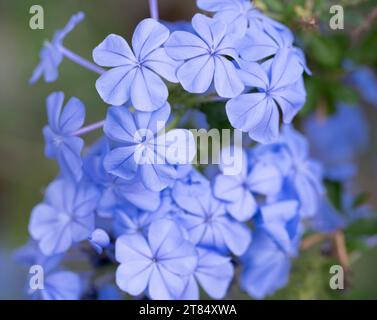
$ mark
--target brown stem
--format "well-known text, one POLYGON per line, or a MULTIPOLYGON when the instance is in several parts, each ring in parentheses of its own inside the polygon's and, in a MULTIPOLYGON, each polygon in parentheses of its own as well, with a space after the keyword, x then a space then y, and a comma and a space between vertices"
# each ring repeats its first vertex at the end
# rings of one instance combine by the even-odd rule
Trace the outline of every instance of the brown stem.
POLYGON ((377 18, 377 6, 373 8, 373 9, 370 13, 366 18, 363 23, 351 32, 351 37, 353 41, 353 42, 357 42, 359 40, 363 33, 365 33, 372 25, 377 18))

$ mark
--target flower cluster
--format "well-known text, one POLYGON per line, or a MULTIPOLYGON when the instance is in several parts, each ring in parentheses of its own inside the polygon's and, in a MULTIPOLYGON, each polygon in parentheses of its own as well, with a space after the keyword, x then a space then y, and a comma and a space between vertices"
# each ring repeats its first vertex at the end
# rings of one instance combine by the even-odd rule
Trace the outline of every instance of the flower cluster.
POLYGON ((65 104, 63 92, 52 93, 47 99, 48 124, 43 130, 46 156, 56 160, 60 169, 59 175, 47 188, 43 201, 33 209, 29 226, 31 240, 21 255, 28 264, 41 264, 47 273, 46 285, 42 293, 34 290, 31 295, 45 299, 120 298, 121 292, 132 296, 154 299, 199 299, 200 287, 210 298, 225 298, 232 283, 236 283, 252 297, 261 298, 271 294, 287 283, 292 259, 298 255, 300 240, 307 226, 302 222, 315 219, 326 196, 322 179, 328 170, 310 157, 308 140, 290 124, 306 101, 303 73, 310 73, 301 50, 294 46, 294 37, 288 28, 258 11, 249 0, 197 0, 198 8, 213 13, 213 17, 196 14, 190 23, 163 23, 153 19, 146 19, 138 23, 130 43, 118 35, 110 34, 93 51, 94 64, 75 54, 63 46, 63 39, 84 18, 82 13, 73 16, 65 28, 55 34, 53 41, 45 44, 41 52, 41 61, 31 79, 32 84, 43 74, 46 82, 55 81, 58 75, 58 68, 64 57, 100 75, 96 83, 97 93, 109 107, 105 120, 84 127, 85 106, 77 97, 70 98, 65 104), (217 111, 226 113, 230 126, 248 134, 251 143, 240 150, 240 171, 232 175, 226 173, 224 161, 212 171, 205 166, 192 164, 197 149, 193 134, 188 130, 175 127, 191 117, 200 129, 208 126, 204 114, 188 105, 174 103, 173 91, 194 100, 196 105, 204 101, 220 101, 224 106, 217 111), (60 268, 66 260, 79 257, 87 260, 93 272, 80 276, 60 268), (84 147, 83 134, 102 127, 104 134, 95 144, 84 147), (240 278, 235 269, 240 267, 240 278))

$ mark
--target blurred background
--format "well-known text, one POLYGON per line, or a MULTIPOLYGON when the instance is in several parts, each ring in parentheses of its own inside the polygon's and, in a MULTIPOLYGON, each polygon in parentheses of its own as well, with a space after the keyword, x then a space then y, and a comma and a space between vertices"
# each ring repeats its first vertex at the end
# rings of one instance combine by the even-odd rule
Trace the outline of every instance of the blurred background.
MULTIPOLYGON (((58 81, 48 85, 41 81, 32 87, 28 85, 28 80, 39 60, 39 51, 44 41, 51 38, 55 30, 64 26, 72 14, 78 11, 85 11, 86 19, 65 39, 65 46, 90 60, 92 49, 110 33, 117 33, 129 39, 137 23, 149 15, 148 0, 21 0, 0 0, 0 205, 0 299, 24 298, 23 287, 26 275, 24 270, 20 269, 12 257, 14 249, 24 244, 28 239, 27 225, 31 209, 41 200, 43 190, 58 172, 54 162, 44 157, 44 143, 41 131, 46 122, 45 99, 50 92, 61 90, 68 96, 77 96, 86 104, 88 123, 103 119, 107 108, 97 94, 94 86, 97 75, 79 67, 66 59, 62 64, 58 81), (29 29, 30 7, 37 4, 44 8, 45 30, 33 30, 29 29)), ((298 119, 314 112, 326 115, 333 112, 338 101, 356 105, 361 108, 368 122, 369 132, 368 147, 358 160, 357 189, 371 208, 377 208, 377 82, 376 78, 377 58, 377 2, 358 0, 329 1, 301 0, 286 1, 278 0, 260 0, 255 3, 268 14, 289 26, 297 37, 297 42, 305 51, 313 76, 306 78, 308 101, 298 119), (329 9, 332 4, 343 4, 345 15, 345 30, 330 30, 328 26, 330 18, 329 9), (361 67, 369 72, 357 83, 347 80, 348 71, 361 67), (363 91, 367 90, 369 97, 363 91)), ((328 287, 329 266, 337 262, 325 254, 319 245, 305 251, 295 263, 289 286, 281 290, 271 298, 294 299, 377 299, 377 248, 373 242, 361 244, 352 241, 353 237, 365 236, 371 239, 377 232, 376 218, 360 222, 345 234, 350 255, 352 275, 351 285, 344 292, 332 291, 328 287)), ((195 0, 160 0, 160 17, 167 21, 190 20, 196 11, 195 0)), ((231 298, 247 298, 242 293, 233 292, 231 298)))

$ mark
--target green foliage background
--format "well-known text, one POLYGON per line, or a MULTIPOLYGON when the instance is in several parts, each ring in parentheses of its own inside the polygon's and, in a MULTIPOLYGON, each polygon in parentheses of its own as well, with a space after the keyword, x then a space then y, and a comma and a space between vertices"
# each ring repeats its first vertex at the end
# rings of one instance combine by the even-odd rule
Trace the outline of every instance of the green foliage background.
MULTIPOLYGON (((44 101, 46 96, 53 91, 62 90, 69 96, 76 96, 83 100, 87 107, 88 123, 104 118, 106 107, 97 94, 94 87, 96 75, 81 69, 68 61, 63 62, 59 79, 56 83, 47 85, 42 82, 33 87, 28 86, 27 81, 38 60, 38 52, 44 40, 51 37, 55 29, 63 26, 72 13, 82 10, 86 12, 88 18, 67 39, 65 43, 68 48, 90 59, 92 49, 110 33, 118 33, 129 39, 137 22, 149 16, 148 0, 16 0, 0 0, 0 228, 0 250, 8 251, 23 244, 28 238, 27 227, 30 211, 41 198, 43 189, 56 174, 57 169, 54 163, 43 157, 43 139, 41 130, 46 121, 44 101), (33 31, 29 27, 29 8, 35 4, 43 5, 45 13, 45 29, 33 31)), ((345 59, 352 59, 355 64, 366 65, 377 70, 377 18, 357 33, 377 6, 376 0, 342 0, 336 1, 314 0, 256 0, 257 5, 273 17, 287 24, 294 32, 307 55, 309 65, 313 72, 313 77, 307 77, 308 102, 296 121, 299 126, 300 118, 311 112, 333 113, 336 101, 352 102, 362 106, 368 116, 369 124, 372 129, 369 151, 360 160, 359 188, 368 193, 368 203, 377 208, 377 137, 376 132, 377 110, 361 101, 358 92, 344 85, 342 81, 345 74, 342 64, 345 59), (342 4, 345 12, 345 30, 329 30, 329 9, 332 4, 342 4)), ((359 237, 377 234, 377 219, 360 222, 346 231, 347 247, 350 254, 352 272, 351 286, 343 292, 329 290, 329 267, 337 261, 323 253, 323 246, 319 245, 306 251, 295 261, 289 286, 276 293, 272 298, 285 299, 364 299, 377 298, 377 248, 366 248, 359 237)), ((194 0, 160 0, 160 18, 167 20, 189 20, 196 11, 194 0)), ((23 272, 15 274, 14 291, 0 283, 0 298, 20 297, 22 282, 24 276, 23 272)), ((210 124, 214 127, 226 126, 226 119, 217 106, 209 106, 205 111, 210 116, 210 124)), ((249 297, 233 288, 228 298, 244 299, 249 297)), ((12 262, 0 257, 0 268, 12 262)))

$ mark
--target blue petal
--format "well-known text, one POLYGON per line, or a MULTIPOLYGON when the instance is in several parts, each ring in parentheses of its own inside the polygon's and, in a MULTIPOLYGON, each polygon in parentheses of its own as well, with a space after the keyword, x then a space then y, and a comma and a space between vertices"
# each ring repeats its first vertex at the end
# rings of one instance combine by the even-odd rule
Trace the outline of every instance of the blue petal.
POLYGON ((81 128, 84 123, 85 117, 85 107, 83 103, 79 99, 72 97, 67 103, 64 108, 61 114, 59 123, 59 127, 61 132, 67 134, 71 133, 81 128))
POLYGON ((105 170, 112 174, 124 179, 129 180, 135 177, 137 170, 138 166, 135 160, 134 156, 135 150, 135 146, 130 146, 117 148, 113 150, 105 157, 104 162, 104 166, 105 170))
POLYGON ((107 115, 105 120, 104 131, 108 138, 115 141, 127 144, 131 144, 135 143, 135 136, 138 129, 135 122, 134 115, 125 107, 110 107, 108 110, 107 115))
POLYGON ((178 70, 177 75, 178 78, 185 90, 192 93, 205 93, 209 88, 213 80, 214 75, 215 71, 215 66, 214 59, 208 54, 207 54, 192 59, 183 64, 178 70))
POLYGON ((143 61, 149 54, 163 45, 169 37, 169 30, 159 22, 153 19, 145 19, 139 23, 135 30, 132 40, 132 44, 135 54, 139 61, 143 61))
POLYGON ((131 97, 133 106, 138 110, 151 112, 160 108, 167 102, 168 94, 168 90, 165 84, 158 75, 149 69, 144 67, 137 69, 131 87, 131 97))
POLYGON ((45 280, 45 289, 41 293, 43 300, 77 300, 80 298, 81 290, 81 284, 80 277, 76 274, 71 272, 65 271, 59 271, 61 272, 56 272, 47 276, 45 280))
POLYGON ((175 31, 170 37, 164 46, 168 55, 173 59, 178 60, 186 60, 208 54, 208 46, 204 41, 194 34, 184 31, 175 31))
POLYGON ((137 61, 128 44, 120 35, 111 34, 104 39, 93 51, 93 59, 98 65, 108 67, 116 67, 126 65, 136 65, 137 61))
POLYGON ((134 65, 125 65, 118 67, 114 68, 106 72, 97 79, 96 84, 96 88, 99 94, 104 101, 109 104, 120 106, 127 102, 129 100, 131 92, 131 87, 136 74, 137 70, 134 65))
POLYGON ((247 253, 242 257, 245 264, 241 276, 241 287, 251 296, 258 299, 262 299, 267 296, 272 294, 277 290, 285 286, 288 281, 291 264, 289 257, 279 250, 275 244, 267 234, 258 230, 254 235, 254 239, 247 253))
POLYGON ((244 86, 237 73, 235 67, 232 62, 231 62, 224 57, 220 56, 216 56, 215 61, 215 67, 214 82, 216 90, 220 97, 228 98, 232 98, 237 96, 243 92, 244 86))

